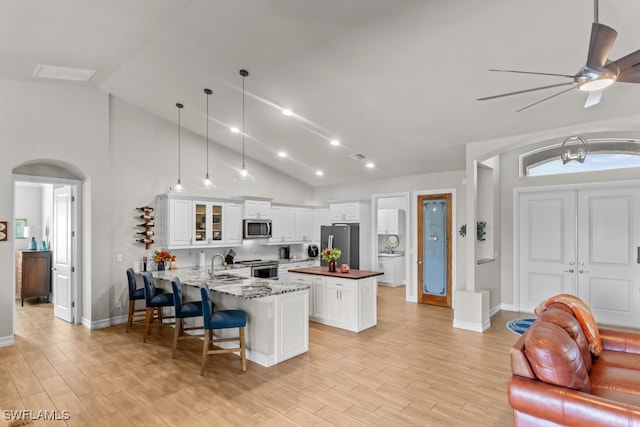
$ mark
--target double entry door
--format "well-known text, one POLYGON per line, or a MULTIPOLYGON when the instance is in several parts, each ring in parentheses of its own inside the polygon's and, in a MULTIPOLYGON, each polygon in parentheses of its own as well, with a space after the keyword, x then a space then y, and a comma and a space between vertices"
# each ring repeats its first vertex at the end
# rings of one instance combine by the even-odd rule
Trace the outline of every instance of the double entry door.
POLYGON ((525 192, 519 194, 519 302, 521 311, 530 312, 542 301, 556 294, 565 293, 576 295, 590 306, 598 323, 637 327, 640 323, 640 201, 640 189, 635 187, 613 187, 611 188, 525 192))

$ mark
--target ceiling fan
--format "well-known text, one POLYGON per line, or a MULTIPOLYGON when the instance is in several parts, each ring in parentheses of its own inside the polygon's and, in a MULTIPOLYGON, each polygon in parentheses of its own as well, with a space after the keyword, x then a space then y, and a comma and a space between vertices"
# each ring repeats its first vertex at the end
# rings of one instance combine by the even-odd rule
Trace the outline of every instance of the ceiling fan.
POLYGON ((566 89, 517 110, 518 112, 565 93, 576 88, 589 93, 584 107, 587 108, 597 104, 600 100, 604 89, 615 82, 640 83, 640 49, 615 61, 611 61, 608 57, 618 33, 613 29, 605 25, 598 23, 598 0, 594 0, 594 21, 592 28, 586 64, 577 74, 573 75, 511 70, 502 70, 492 69, 488 71, 542 75, 570 78, 572 81, 527 89, 476 99, 482 101, 541 90, 564 86, 572 86, 566 89))

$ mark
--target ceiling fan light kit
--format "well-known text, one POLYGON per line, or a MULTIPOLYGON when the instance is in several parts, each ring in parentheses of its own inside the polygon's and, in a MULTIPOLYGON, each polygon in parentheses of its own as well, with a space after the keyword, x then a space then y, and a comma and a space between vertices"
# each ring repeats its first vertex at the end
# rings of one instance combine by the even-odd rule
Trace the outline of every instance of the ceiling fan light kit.
POLYGON ((590 93, 583 107, 587 108, 599 103, 604 89, 616 82, 640 83, 640 73, 636 66, 640 64, 640 49, 615 61, 608 59, 618 33, 612 28, 598 22, 598 0, 594 0, 594 16, 586 64, 577 74, 573 75, 511 70, 502 70, 492 69, 488 71, 541 75, 570 78, 571 82, 560 83, 491 96, 478 98, 479 101, 488 100, 563 86, 573 86, 517 110, 518 112, 560 95, 576 88, 590 93))

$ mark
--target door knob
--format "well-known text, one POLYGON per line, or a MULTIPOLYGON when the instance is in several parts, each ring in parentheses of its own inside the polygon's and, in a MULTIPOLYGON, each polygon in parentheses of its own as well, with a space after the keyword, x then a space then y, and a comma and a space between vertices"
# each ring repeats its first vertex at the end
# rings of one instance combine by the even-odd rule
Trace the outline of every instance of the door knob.
POLYGON ((584 273, 589 273, 589 271, 582 269, 581 270, 580 268, 579 273, 583 274, 584 273))
POLYGON ((572 273, 574 272, 574 268, 573 270, 572 268, 568 270, 564 270, 564 272, 572 273))
POLYGON ((422 261, 420 260, 417 261, 418 264, 422 264, 422 261))

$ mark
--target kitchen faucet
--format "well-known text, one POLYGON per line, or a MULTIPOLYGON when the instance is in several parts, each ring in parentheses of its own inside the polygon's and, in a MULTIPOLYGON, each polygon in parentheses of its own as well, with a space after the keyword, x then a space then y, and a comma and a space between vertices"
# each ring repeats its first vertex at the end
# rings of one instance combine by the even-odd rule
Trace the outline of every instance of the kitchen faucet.
POLYGON ((224 263, 224 258, 221 254, 217 253, 213 255, 211 261, 211 270, 207 272, 209 273, 207 274, 213 275, 214 273, 214 262, 216 257, 220 257, 221 261, 221 265, 225 264, 224 263))

